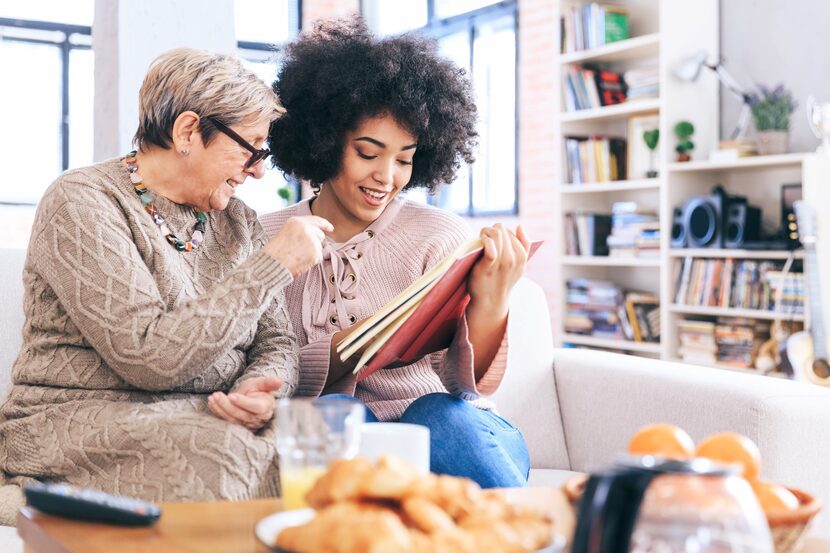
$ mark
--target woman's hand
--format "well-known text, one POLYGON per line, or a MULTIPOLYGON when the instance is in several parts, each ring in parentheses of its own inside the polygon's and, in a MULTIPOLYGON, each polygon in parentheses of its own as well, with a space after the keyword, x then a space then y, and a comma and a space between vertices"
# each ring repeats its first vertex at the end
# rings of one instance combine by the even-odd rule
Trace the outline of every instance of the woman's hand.
POLYGON ((515 235, 500 224, 480 230, 485 253, 472 269, 468 284, 471 299, 466 311, 470 339, 474 354, 474 371, 477 382, 484 375, 498 352, 506 328, 510 291, 522 275, 528 256, 530 244, 522 228, 518 226, 515 235))
POLYGON ((468 285, 471 298, 470 309, 485 309, 493 316, 506 315, 510 291, 522 275, 527 261, 530 244, 521 226, 518 226, 515 234, 500 224, 483 228, 480 233, 484 248, 484 254, 472 269, 468 285))
POLYGON ((277 234, 268 241, 263 247, 263 251, 278 260, 295 277, 322 261, 322 243, 325 236, 324 232, 333 232, 333 225, 324 218, 313 216, 301 216, 289 218, 277 234))
POLYGON ((253 431, 257 431, 270 421, 274 414, 276 402, 273 393, 277 391, 283 384, 282 380, 276 377, 254 377, 241 382, 236 390, 228 394, 221 392, 215 392, 208 397, 208 407, 216 416, 227 421, 240 424, 253 431))

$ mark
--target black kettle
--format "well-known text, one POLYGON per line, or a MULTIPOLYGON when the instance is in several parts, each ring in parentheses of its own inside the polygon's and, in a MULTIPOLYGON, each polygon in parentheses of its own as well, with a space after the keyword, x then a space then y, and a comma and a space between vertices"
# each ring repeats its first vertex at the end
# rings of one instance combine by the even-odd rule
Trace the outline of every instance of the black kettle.
POLYGON ((623 460, 607 470, 591 474, 577 508, 577 521, 571 553, 775 553, 767 521, 749 484, 731 468, 714 464, 707 460, 675 461, 647 456, 623 460))

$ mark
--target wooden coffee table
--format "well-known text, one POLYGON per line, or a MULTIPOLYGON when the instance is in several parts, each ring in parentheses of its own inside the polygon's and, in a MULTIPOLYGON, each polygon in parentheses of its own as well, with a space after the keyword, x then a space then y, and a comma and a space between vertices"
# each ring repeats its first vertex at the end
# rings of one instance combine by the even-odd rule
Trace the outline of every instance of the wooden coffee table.
MULTIPOLYGON (((25 553, 110 553, 115 550, 137 553, 265 553, 272 551, 260 543, 254 535, 254 528, 261 519, 282 509, 278 498, 247 501, 227 502, 162 503, 162 518, 156 525, 145 528, 127 528, 95 523, 75 521, 47 515, 25 506, 18 515, 18 532, 24 543, 25 553)), ((574 524, 574 515, 562 492, 556 488, 525 488, 503 490, 511 501, 542 506, 551 510, 556 519, 557 534, 570 537, 574 524)))

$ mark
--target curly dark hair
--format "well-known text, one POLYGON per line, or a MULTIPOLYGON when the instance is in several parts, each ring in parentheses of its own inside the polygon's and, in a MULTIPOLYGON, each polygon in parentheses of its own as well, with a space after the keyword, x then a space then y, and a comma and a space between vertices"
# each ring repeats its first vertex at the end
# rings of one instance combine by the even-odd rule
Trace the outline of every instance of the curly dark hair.
POLYGON ((274 164, 286 174, 310 181, 315 188, 337 175, 341 167, 346 132, 354 129, 366 118, 389 114, 416 138, 418 146, 413 159, 412 177, 405 188, 426 187, 433 194, 441 183, 451 183, 462 162, 473 163, 476 143, 476 110, 471 87, 465 71, 438 54, 435 40, 413 33, 382 39, 374 37, 360 17, 318 22, 311 32, 305 33, 285 47, 283 64, 273 86, 287 112, 271 126, 269 138, 274 164))

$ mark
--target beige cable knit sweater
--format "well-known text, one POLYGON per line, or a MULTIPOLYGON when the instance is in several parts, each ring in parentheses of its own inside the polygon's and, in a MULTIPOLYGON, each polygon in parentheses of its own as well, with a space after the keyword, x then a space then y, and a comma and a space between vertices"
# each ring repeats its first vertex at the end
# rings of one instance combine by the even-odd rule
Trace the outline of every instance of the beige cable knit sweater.
MULTIPOLYGON (((151 500, 239 499, 279 494, 273 421, 258 433, 220 419, 208 411, 206 397, 215 390, 229 390, 246 377, 276 375, 286 382, 277 395, 291 395, 298 382, 298 350, 284 305, 283 288, 292 281, 288 270, 260 250, 264 235, 253 211, 234 198, 225 211, 208 213, 206 238, 198 250, 181 254, 171 246, 141 204, 119 159, 64 173, 49 187, 38 208, 23 274, 25 288, 23 344, 13 368, 14 387, 0 410, 0 468, 18 484, 30 477, 47 480, 66 480, 74 484, 151 500)), ((176 236, 190 238, 195 220, 194 211, 157 196, 156 204, 176 236)))

